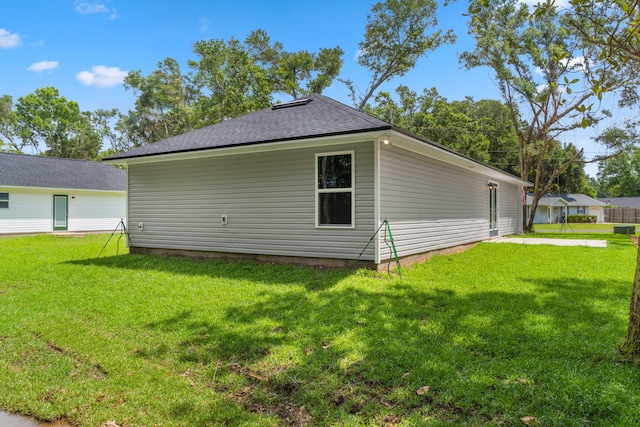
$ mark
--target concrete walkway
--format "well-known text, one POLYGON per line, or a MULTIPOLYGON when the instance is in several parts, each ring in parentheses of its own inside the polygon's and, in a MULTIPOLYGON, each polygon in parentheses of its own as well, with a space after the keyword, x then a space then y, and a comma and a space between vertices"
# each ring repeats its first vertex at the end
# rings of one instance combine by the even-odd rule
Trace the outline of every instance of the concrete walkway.
POLYGON ((511 238, 502 237, 490 240, 487 242, 502 243, 527 244, 534 245, 544 244, 559 246, 579 246, 596 247, 607 248, 607 240, 596 240, 574 239, 561 239, 539 238, 511 238))

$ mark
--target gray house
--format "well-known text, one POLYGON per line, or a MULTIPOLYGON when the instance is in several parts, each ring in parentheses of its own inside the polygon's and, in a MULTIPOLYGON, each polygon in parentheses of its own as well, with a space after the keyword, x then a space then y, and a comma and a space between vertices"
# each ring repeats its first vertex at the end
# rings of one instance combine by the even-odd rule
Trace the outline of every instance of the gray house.
MULTIPOLYGON (((534 218, 534 223, 542 224, 546 224, 567 222, 567 216, 575 214, 588 215, 596 216, 596 223, 604 222, 604 209, 605 203, 598 200, 582 194, 573 193, 571 194, 545 194, 539 201, 534 218)), ((533 199, 533 195, 527 195, 527 215, 528 217, 532 205, 533 199)))
POLYGON ((59 231, 103 231, 114 230, 126 213, 126 171, 102 163, 49 157, 4 153, 0 152, 0 234, 37 233, 59 231))
POLYGON ((360 259, 370 265, 385 263, 391 256, 384 226, 375 234, 385 219, 389 221, 399 256, 406 260, 416 259, 427 253, 522 231, 522 194, 527 182, 464 156, 321 95, 312 96, 278 105, 106 158, 107 162, 128 165, 128 218, 132 253, 150 253, 247 258, 301 263, 346 264, 356 259, 367 246, 360 259))

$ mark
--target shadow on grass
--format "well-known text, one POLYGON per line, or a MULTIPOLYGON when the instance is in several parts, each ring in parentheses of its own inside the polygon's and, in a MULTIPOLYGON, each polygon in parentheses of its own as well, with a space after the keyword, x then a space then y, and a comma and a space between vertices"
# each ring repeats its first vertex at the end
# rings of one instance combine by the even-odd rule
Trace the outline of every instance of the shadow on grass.
POLYGON ((354 274, 354 270, 342 269, 325 269, 279 264, 248 262, 240 262, 221 260, 202 260, 183 257, 165 257, 149 255, 119 255, 92 259, 68 261, 66 263, 75 265, 104 267, 137 271, 148 271, 161 272, 178 275, 201 276, 231 280, 240 280, 266 284, 304 285, 308 291, 319 291, 329 288, 350 275, 354 274))
MULTIPOLYGON (((634 391, 640 387, 638 370, 618 363, 611 339, 621 339, 621 326, 605 300, 622 297, 623 284, 583 279, 538 281, 539 293, 482 291, 461 294, 442 287, 424 289, 409 278, 403 284, 395 283, 373 290, 358 285, 323 288, 313 294, 299 288, 266 295, 259 301, 228 308, 224 324, 201 321, 188 310, 146 326, 155 333, 180 331, 181 340, 158 348, 140 349, 137 354, 147 360, 167 357, 208 370, 212 388, 251 412, 275 414, 286 425, 322 425, 346 423, 382 424, 394 422, 421 423, 428 419, 456 424, 519 423, 520 416, 535 415, 543 425, 625 424, 621 417, 639 403, 634 391)), ((185 408, 183 403, 178 412, 199 412, 202 420, 211 420, 202 408, 185 408)), ((233 277, 250 278, 244 272, 233 277)), ((640 416, 636 409, 632 416, 640 416)))

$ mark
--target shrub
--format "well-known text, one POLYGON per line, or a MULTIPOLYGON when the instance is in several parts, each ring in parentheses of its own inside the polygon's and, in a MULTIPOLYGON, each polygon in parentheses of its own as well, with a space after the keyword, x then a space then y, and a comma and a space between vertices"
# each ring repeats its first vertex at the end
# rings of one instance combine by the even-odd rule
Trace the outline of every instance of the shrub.
POLYGON ((598 218, 594 215, 576 214, 572 214, 567 216, 567 219, 568 223, 596 223, 597 219, 598 218))

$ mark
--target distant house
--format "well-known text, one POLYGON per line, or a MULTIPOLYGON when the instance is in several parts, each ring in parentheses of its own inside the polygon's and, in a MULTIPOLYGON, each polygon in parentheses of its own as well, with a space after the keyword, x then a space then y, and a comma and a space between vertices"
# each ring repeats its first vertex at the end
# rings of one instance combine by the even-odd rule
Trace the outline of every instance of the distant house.
POLYGON ((29 233, 42 233, 57 231, 101 231, 114 230, 120 221, 126 214, 126 171, 102 163, 49 157, 4 153, 0 153, 0 234, 29 233))
POLYGON ((640 197, 611 197, 607 198, 598 198, 598 200, 604 203, 608 206, 612 207, 625 208, 631 208, 640 209, 640 197))
MULTIPOLYGON (((534 219, 534 223, 541 224, 557 223, 566 222, 568 215, 580 214, 596 216, 596 223, 604 222, 604 207, 606 204, 598 200, 582 194, 546 194, 540 200, 537 207, 534 219)), ((527 195, 527 217, 529 217, 533 199, 533 195, 527 195)))
POLYGON ((388 220, 400 258, 418 259, 425 253, 484 240, 492 237, 522 232, 522 193, 528 182, 452 151, 321 95, 311 96, 275 106, 109 157, 105 162, 128 165, 128 219, 132 253, 180 254, 193 256, 238 258, 332 265, 348 264, 359 258, 369 264, 381 264, 392 258, 390 238, 384 220, 388 220))

